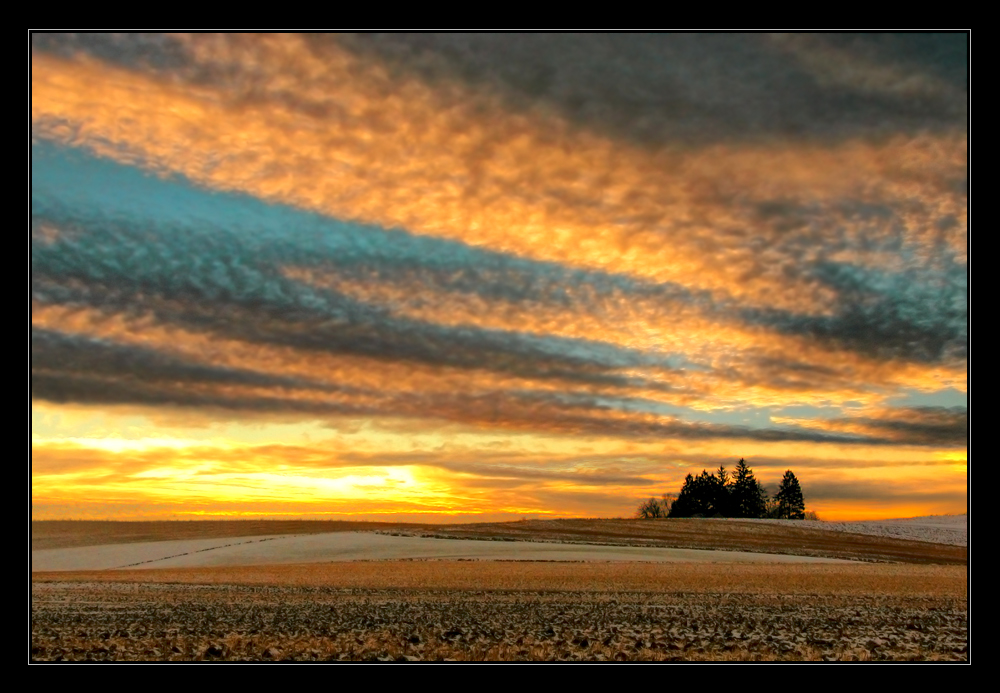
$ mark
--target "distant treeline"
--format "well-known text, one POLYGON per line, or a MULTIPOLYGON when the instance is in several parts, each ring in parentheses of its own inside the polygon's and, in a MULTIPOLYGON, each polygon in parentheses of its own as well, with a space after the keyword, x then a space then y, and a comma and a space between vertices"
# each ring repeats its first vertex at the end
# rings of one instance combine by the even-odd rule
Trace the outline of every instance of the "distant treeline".
POLYGON ((678 495, 666 494, 660 499, 652 498, 642 503, 637 512, 639 518, 655 518, 664 517, 677 518, 700 517, 759 518, 805 519, 806 515, 803 496, 799 482, 791 470, 786 471, 778 491, 772 499, 755 478, 753 472, 741 457, 732 475, 722 466, 713 474, 703 470, 699 476, 688 474, 678 495))

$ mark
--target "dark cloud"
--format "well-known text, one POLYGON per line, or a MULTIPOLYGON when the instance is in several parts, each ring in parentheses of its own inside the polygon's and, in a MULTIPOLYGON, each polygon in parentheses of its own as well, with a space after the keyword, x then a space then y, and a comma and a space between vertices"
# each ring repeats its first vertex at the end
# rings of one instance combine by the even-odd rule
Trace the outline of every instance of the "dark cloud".
MULTIPOLYGON (((119 361, 122 351, 98 346, 92 353, 76 354, 66 368, 52 369, 33 365, 31 379, 32 397, 55 402, 184 406, 253 412, 296 413, 311 416, 386 416, 429 417, 493 428, 582 435, 605 435, 643 439, 671 438, 684 439, 738 439, 764 441, 800 441, 878 444, 886 441, 868 436, 831 434, 807 430, 763 429, 682 421, 672 417, 622 416, 595 397, 562 393, 503 391, 451 394, 382 392, 363 393, 356 389, 337 392, 335 387, 323 398, 302 398, 286 392, 283 384, 263 392, 210 387, 210 376, 186 386, 182 379, 170 377, 174 373, 191 377, 199 368, 169 359, 150 358, 141 351, 119 361), (73 372, 73 363, 100 364, 89 373, 73 372), (124 362, 138 367, 124 375, 115 372, 124 362)), ((257 383, 250 373, 204 371, 222 382, 242 381, 255 385, 269 381, 265 375, 257 383)), ((47 343, 62 341, 57 338, 39 340, 39 361, 51 364, 54 354, 45 351, 47 343)), ((76 349, 94 342, 76 343, 76 349)))
POLYGON ((508 109, 551 108, 573 123, 646 144, 705 143, 734 138, 872 136, 905 129, 964 127, 967 40, 965 34, 812 34, 785 36, 758 34, 611 33, 555 34, 381 33, 310 37, 319 54, 331 42, 433 83, 453 80, 502 96, 508 109))
POLYGON ((855 417, 839 419, 836 421, 860 427, 872 434, 906 443, 926 445, 965 447, 968 443, 968 413, 966 407, 913 407, 881 410, 876 417, 855 417))
POLYGON ((327 392, 361 393, 358 388, 327 384, 300 378, 288 378, 255 371, 202 364, 184 360, 153 349, 121 344, 74 334, 68 334, 33 327, 31 335, 32 374, 51 376, 55 380, 61 377, 83 377, 95 381, 104 379, 113 380, 139 379, 144 384, 159 382, 171 385, 196 384, 233 384, 266 387, 312 389, 327 392))
POLYGON ((186 388, 171 384, 160 384, 144 381, 142 372, 135 372, 126 378, 105 377, 49 372, 33 369, 31 376, 32 398, 60 403, 103 404, 127 404, 157 406, 179 406, 206 409, 218 408, 235 411, 269 413, 290 413, 307 414, 313 417, 325 416, 374 414, 378 410, 371 406, 363 406, 335 400, 318 401, 298 400, 281 396, 278 392, 272 396, 221 391, 204 388, 186 388))
POLYGON ((819 480, 809 483, 808 488, 802 487, 807 503, 818 501, 863 501, 872 506, 876 506, 880 503, 888 505, 935 503, 952 503, 966 496, 966 490, 962 488, 928 490, 926 481, 909 483, 905 481, 896 482, 881 479, 876 483, 859 483, 855 480, 848 482, 832 482, 819 480))
POLYGON ((943 32, 909 32, 905 33, 883 32, 838 32, 818 34, 820 40, 835 47, 850 51, 875 63, 904 65, 915 73, 923 72, 935 75, 957 89, 963 89, 967 86, 968 74, 968 44, 966 34, 943 32))
MULTIPOLYGON (((604 33, 382 33, 305 35, 311 49, 321 61, 334 49, 350 51, 365 61, 388 68, 399 79, 409 77, 444 88, 455 82, 480 93, 486 106, 497 97, 511 111, 551 110, 570 122, 618 138, 649 144, 691 145, 740 138, 881 136, 889 132, 964 128, 968 41, 965 33, 898 34, 604 33)), ((280 97, 286 104, 309 115, 325 115, 335 104, 288 88, 278 91, 268 83, 266 71, 252 71, 217 57, 217 62, 198 61, 184 42, 163 33, 75 34, 35 33, 32 38, 33 50, 71 57, 81 54, 196 85, 221 85, 244 100, 280 97)), ((202 36, 203 45, 221 44, 248 54, 268 39, 263 35, 202 36)))
POLYGON ((879 409, 853 416, 818 419, 801 419, 787 420, 807 429, 844 432, 873 437, 899 444, 951 447, 965 447, 968 443, 968 416, 966 407, 950 407, 920 406, 879 409))
POLYGON ((49 52, 66 57, 73 57, 81 54, 130 67, 157 70, 178 70, 189 64, 190 60, 178 43, 170 35, 147 32, 137 33, 63 32, 36 32, 31 35, 32 50, 49 52))
POLYGON ((749 309, 742 312, 748 321, 764 324, 789 334, 802 334, 879 359, 915 361, 924 363, 951 362, 967 358, 968 346, 967 265, 948 260, 948 250, 939 249, 940 260, 948 265, 944 271, 932 272, 914 270, 899 272, 870 269, 844 263, 816 263, 809 271, 821 283, 834 289, 837 295, 837 311, 829 316, 797 315, 784 311, 749 309))

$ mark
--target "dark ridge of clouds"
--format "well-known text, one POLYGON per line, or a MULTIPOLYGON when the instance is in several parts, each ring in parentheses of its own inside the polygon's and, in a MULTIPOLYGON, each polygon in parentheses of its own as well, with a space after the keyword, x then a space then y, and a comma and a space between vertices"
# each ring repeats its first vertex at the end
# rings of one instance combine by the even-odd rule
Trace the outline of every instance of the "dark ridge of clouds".
MULTIPOLYGON (((273 396, 225 391, 170 381, 164 378, 145 378, 140 370, 126 376, 85 374, 33 368, 31 379, 32 398, 58 403, 154 405, 315 416, 397 416, 413 418, 429 417, 488 427, 559 434, 612 436, 639 439, 683 439, 687 440, 736 439, 763 441, 802 441, 878 445, 892 441, 867 436, 845 435, 801 429, 753 429, 748 427, 684 422, 675 418, 640 418, 618 417, 595 398, 564 393, 506 392, 434 394, 378 393, 353 399, 349 396, 321 400, 290 397, 275 387, 273 396)), ((114 364, 113 360, 100 370, 109 370, 114 364)))
MULTIPOLYGON (((488 103, 497 96, 510 111, 549 110, 580 127, 643 145, 686 146, 747 139, 877 137, 890 132, 963 129, 966 122, 968 40, 965 33, 800 34, 720 33, 597 33, 402 33, 306 34, 307 43, 321 60, 331 49, 348 50, 372 65, 387 68, 399 79, 411 78, 446 89, 451 82, 470 88, 488 103)), ((337 104, 287 88, 276 93, 265 74, 235 63, 199 63, 182 42, 163 33, 75 34, 33 33, 33 50, 69 57, 83 55, 195 85, 223 86, 246 101, 265 93, 304 113, 322 115, 337 104)), ((264 36, 229 34, 201 39, 206 42, 218 41, 252 51, 264 36)))
POLYGON ((216 408, 233 411, 269 413, 291 413, 308 414, 314 417, 343 415, 350 416, 370 415, 377 413, 371 406, 357 406, 340 402, 299 400, 278 396, 272 397, 222 394, 201 389, 190 389, 162 384, 151 384, 136 376, 125 378, 101 377, 40 370, 31 374, 31 398, 58 403, 94 404, 128 404, 158 406, 176 406, 209 409, 216 408))
POLYGON ((743 383, 748 386, 762 385, 775 390, 782 390, 790 394, 811 392, 817 390, 834 389, 845 381, 844 373, 835 369, 796 360, 795 355, 789 355, 786 359, 778 358, 768 355, 761 355, 751 352, 741 364, 731 366, 724 370, 718 370, 719 374, 731 380, 743 383))
POLYGON ((926 481, 914 482, 895 482, 881 479, 876 485, 854 482, 826 482, 819 480, 809 483, 808 487, 803 484, 803 493, 807 507, 813 501, 863 501, 875 504, 879 501, 897 503, 908 501, 917 504, 935 502, 953 502, 957 499, 966 497, 965 488, 950 490, 935 489, 930 491, 921 490, 927 486, 926 481))
POLYGON ((931 407, 925 406, 882 410, 877 417, 848 417, 836 419, 836 422, 860 427, 869 434, 896 440, 903 443, 940 446, 966 446, 968 442, 968 413, 966 407, 931 407))
MULTIPOLYGON (((830 315, 803 314, 779 309, 740 306, 735 303, 719 307, 720 312, 739 316, 741 320, 787 334, 808 336, 838 349, 847 349, 877 359, 930 363, 962 361, 968 355, 968 254, 955 247, 947 232, 958 227, 958 220, 951 214, 938 218, 931 229, 905 230, 915 222, 906 216, 915 215, 925 220, 936 217, 932 201, 924 199, 878 201, 842 198, 824 204, 806 199, 742 200, 736 195, 718 197, 718 204, 739 210, 756 224, 758 237, 745 232, 747 247, 763 258, 734 267, 742 281, 758 273, 777 272, 804 286, 817 286, 834 294, 830 315)), ((941 189, 941 198, 955 198, 954 190, 941 189)), ((947 187, 947 182, 938 176, 935 183, 947 187)))
POLYGON ((723 140, 786 137, 832 138, 877 136, 889 132, 963 128, 965 124, 967 38, 966 34, 808 34, 773 36, 765 34, 603 33, 579 34, 376 33, 309 37, 319 55, 328 41, 386 63, 401 74, 412 74, 429 83, 459 82, 501 96, 509 109, 549 108, 574 124, 644 144, 691 144, 723 140))
POLYGON ((32 327, 31 338, 31 365, 33 373, 41 373, 112 378, 140 378, 145 381, 194 384, 208 383, 245 385, 264 387, 314 389, 320 391, 359 394, 361 389, 343 385, 335 385, 299 378, 282 377, 255 371, 190 362, 150 348, 116 343, 85 336, 32 327))
POLYGON ((833 432, 845 432, 882 439, 898 445, 915 445, 939 447, 966 447, 968 443, 968 415, 966 407, 917 406, 880 409, 853 416, 818 419, 790 419, 789 421, 806 430, 821 430, 833 432))
POLYGON ((423 463, 453 472, 471 475, 478 478, 465 483, 469 485, 479 485, 481 479, 500 479, 523 483, 542 481, 568 481, 576 485, 595 486, 613 485, 630 486, 648 486, 657 482, 643 477, 574 471, 560 471, 495 464, 484 464, 477 462, 465 462, 439 461, 423 463))
POLYGON ((133 69, 142 69, 158 71, 183 70, 191 61, 180 43, 167 34, 150 32, 105 33, 95 32, 32 32, 31 37, 31 49, 55 54, 67 58, 84 55, 133 69))
POLYGON ((370 308, 345 297, 330 297, 327 292, 316 292, 325 302, 318 311, 316 305, 221 302, 213 287, 208 296, 193 290, 162 297, 148 294, 140 304, 122 300, 121 287, 114 284, 91 284, 83 290, 37 277, 33 282, 33 297, 41 303, 83 303, 110 316, 119 313, 152 314, 164 324, 251 343, 290 347, 307 352, 364 356, 395 362, 410 362, 441 367, 488 371, 509 376, 562 381, 567 384, 622 387, 639 386, 667 391, 668 386, 614 374, 615 369, 635 364, 615 359, 614 347, 549 337, 542 338, 499 331, 441 327, 417 321, 383 318, 370 308), (561 357, 560 346, 567 352, 561 357))
POLYGON ((804 335, 838 348, 848 349, 867 356, 885 360, 902 360, 923 363, 951 363, 968 359, 968 303, 967 263, 948 262, 948 252, 941 251, 939 261, 946 264, 943 271, 918 271, 912 269, 900 272, 865 268, 845 263, 823 262, 814 265, 807 271, 819 281, 837 292, 836 313, 828 316, 805 315, 770 309, 739 309, 746 322, 768 326, 786 334, 804 335))
POLYGON ((605 435, 643 440, 672 439, 698 440, 709 439, 739 439, 776 442, 799 441, 877 445, 890 442, 876 437, 850 434, 824 433, 808 429, 786 428, 759 429, 742 426, 684 421, 674 416, 652 416, 640 411, 636 417, 608 405, 602 397, 578 394, 511 390, 505 392, 426 394, 412 400, 408 415, 419 416, 432 411, 439 417, 484 425, 559 434, 588 435, 605 435))
POLYGON ((957 89, 965 89, 968 79, 968 48, 967 35, 963 33, 935 32, 869 32, 861 33, 845 32, 827 33, 816 34, 825 42, 832 46, 850 51, 879 63, 895 63, 911 66, 913 70, 933 74, 957 89))
POLYGON ((823 263, 816 266, 813 273, 838 290, 841 314, 827 322, 814 320, 811 326, 815 333, 833 338, 861 352, 891 358, 900 357, 925 363, 967 358, 968 345, 967 264, 951 263, 944 272, 920 273, 915 271, 893 272, 864 271, 855 266, 845 264, 823 263))

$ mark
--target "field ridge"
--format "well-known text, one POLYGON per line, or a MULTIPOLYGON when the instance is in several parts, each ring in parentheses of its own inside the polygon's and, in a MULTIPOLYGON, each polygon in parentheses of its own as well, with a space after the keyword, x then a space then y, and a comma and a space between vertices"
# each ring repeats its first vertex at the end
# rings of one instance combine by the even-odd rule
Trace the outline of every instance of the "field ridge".
POLYGON ((185 539, 223 538, 366 531, 399 536, 500 541, 522 541, 570 544, 736 551, 844 559, 857 561, 965 565, 968 559, 967 547, 801 526, 791 521, 786 524, 733 520, 722 522, 706 519, 639 520, 634 519, 555 519, 476 523, 459 525, 299 520, 113 522, 109 521, 32 521, 32 550, 185 539))

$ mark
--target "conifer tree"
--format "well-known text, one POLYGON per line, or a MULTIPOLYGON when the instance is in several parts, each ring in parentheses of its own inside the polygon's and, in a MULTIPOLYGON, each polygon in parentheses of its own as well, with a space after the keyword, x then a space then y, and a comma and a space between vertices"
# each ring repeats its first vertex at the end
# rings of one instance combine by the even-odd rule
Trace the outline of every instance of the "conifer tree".
POLYGON ((775 497, 778 507, 778 517, 786 519, 805 519, 804 500, 799 482, 791 470, 786 470, 778 491, 775 497))
POLYGON ((673 503, 667 517, 676 518, 690 517, 697 512, 695 496, 695 484, 694 477, 689 473, 686 478, 677 498, 673 503))
POLYGON ((715 475, 717 480, 715 491, 715 499, 714 504, 717 513, 725 517, 731 517, 732 513, 731 491, 732 489, 731 478, 724 465, 721 464, 715 475))
POLYGON ((752 471, 741 457, 734 473, 731 495, 731 516, 739 518, 762 518, 766 513, 766 495, 762 488, 755 478, 752 471))

